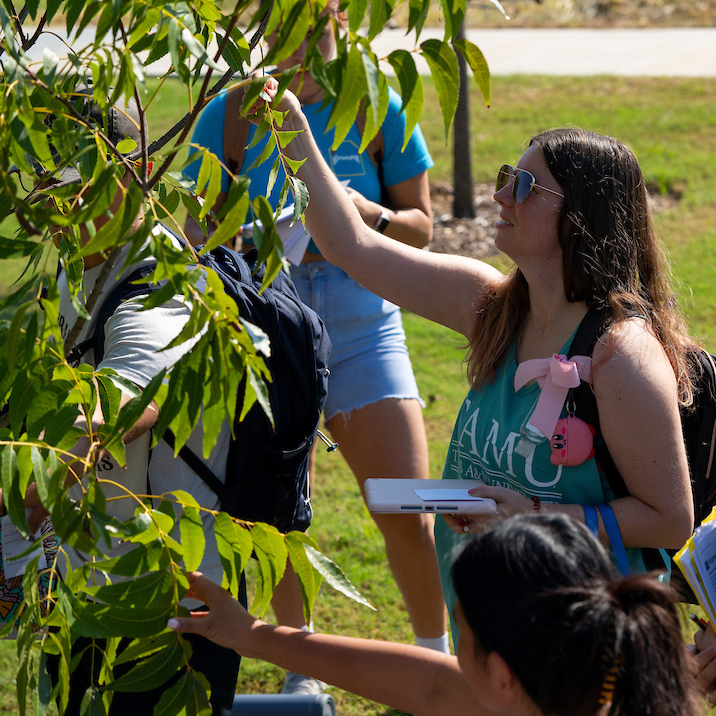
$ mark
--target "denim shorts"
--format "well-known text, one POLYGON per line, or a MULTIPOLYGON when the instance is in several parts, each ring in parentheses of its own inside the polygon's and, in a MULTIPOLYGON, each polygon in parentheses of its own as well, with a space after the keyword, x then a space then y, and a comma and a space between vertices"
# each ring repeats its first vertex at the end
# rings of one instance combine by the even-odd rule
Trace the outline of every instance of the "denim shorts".
POLYGON ((303 301, 314 309, 324 321, 332 342, 327 400, 324 413, 327 421, 339 413, 346 414, 386 398, 416 399, 422 405, 408 352, 399 308, 364 288, 342 270, 326 261, 320 261, 291 266, 291 277, 303 301))

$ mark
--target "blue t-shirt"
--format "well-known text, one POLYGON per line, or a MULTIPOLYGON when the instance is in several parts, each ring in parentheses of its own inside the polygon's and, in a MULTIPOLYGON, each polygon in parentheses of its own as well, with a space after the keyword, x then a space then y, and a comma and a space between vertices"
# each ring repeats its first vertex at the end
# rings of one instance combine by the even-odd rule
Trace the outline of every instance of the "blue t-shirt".
MULTIPOLYGON (((302 106, 321 154, 340 181, 348 181, 350 186, 371 201, 380 202, 381 190, 377 168, 366 153, 359 154, 361 139, 360 131, 354 122, 345 139, 334 153, 331 148, 335 132, 334 127, 326 132, 326 125, 332 109, 331 103, 320 112, 321 103, 302 106)), ((402 151, 406 122, 404 113, 400 113, 402 100, 394 90, 389 89, 389 107, 381 129, 384 147, 382 164, 384 185, 391 186, 413 178, 434 165, 420 128, 416 126, 404 151, 402 151)), ((192 143, 205 147, 222 159, 224 155, 223 145, 226 93, 222 93, 209 102, 199 118, 193 133, 192 143)), ((277 153, 275 149, 267 161, 245 173, 251 180, 249 191, 250 198, 265 194, 271 169, 277 153)), ((260 155, 270 139, 268 135, 255 145, 245 151, 243 167, 249 167, 260 155)), ((275 208, 278 204, 285 174, 281 168, 268 202, 275 208)), ((183 171, 196 180, 201 164, 195 161, 183 171)), ((228 192, 230 175, 224 171, 222 175, 221 191, 228 192)), ((256 128, 251 124, 247 145, 251 144, 256 128)), ((318 251, 312 241, 309 250, 318 251)))
MULTIPOLYGON (((489 485, 512 489, 527 497, 536 496, 545 503, 599 505, 615 498, 606 477, 599 472, 594 457, 577 466, 553 465, 550 460, 552 453, 549 439, 537 445, 526 459, 516 451, 522 424, 531 414, 541 393, 537 382, 514 391, 514 380, 517 364, 513 348, 504 365, 499 371, 494 382, 479 389, 469 391, 456 420, 443 472, 442 479, 480 479, 489 485)), ((454 643, 459 636, 451 615, 456 600, 450 572, 456 554, 470 536, 456 534, 438 517, 435 524, 435 534, 442 587, 451 618, 454 643)), ((632 572, 647 571, 639 548, 628 548, 627 553, 632 572)), ((566 355, 571 344, 571 338, 560 352, 566 355)))

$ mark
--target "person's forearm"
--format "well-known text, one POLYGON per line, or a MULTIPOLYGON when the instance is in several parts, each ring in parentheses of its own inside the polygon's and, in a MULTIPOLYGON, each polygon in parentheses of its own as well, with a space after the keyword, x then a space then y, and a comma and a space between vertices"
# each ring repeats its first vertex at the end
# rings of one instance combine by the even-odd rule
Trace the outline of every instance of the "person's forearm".
POLYGON ((251 628, 251 636, 243 645, 242 654, 269 661, 289 670, 308 675, 369 699, 412 714, 452 714, 458 711, 471 711, 472 697, 455 657, 410 645, 306 632, 282 626, 276 627, 256 620, 251 628))
POLYGON ((419 248, 425 247, 432 239, 432 221, 423 211, 417 208, 410 208, 396 210, 386 209, 390 222, 384 234, 389 237, 406 244, 419 248))

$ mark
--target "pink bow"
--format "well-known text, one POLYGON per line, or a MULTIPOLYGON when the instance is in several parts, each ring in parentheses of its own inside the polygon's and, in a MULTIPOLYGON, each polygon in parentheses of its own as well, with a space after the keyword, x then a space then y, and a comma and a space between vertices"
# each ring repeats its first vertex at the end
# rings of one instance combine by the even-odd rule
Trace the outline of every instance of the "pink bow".
POLYGON ((541 394, 529 422, 545 437, 551 438, 570 389, 578 386, 581 380, 588 381, 591 373, 591 356, 575 356, 570 359, 560 354, 555 354, 550 358, 529 360, 521 363, 517 368, 514 381, 515 392, 531 380, 536 379, 541 388, 541 394))

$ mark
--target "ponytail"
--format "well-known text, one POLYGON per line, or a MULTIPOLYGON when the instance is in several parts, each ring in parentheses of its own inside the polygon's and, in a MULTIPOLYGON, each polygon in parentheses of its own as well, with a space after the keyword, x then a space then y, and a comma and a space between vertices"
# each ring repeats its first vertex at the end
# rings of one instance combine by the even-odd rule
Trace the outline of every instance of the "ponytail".
POLYGON ((505 520, 468 543, 453 564, 453 580, 463 616, 473 634, 478 653, 497 652, 511 668, 525 692, 544 714, 559 716, 595 716, 603 710, 611 716, 694 716, 699 713, 699 703, 677 614, 675 593, 648 574, 620 580, 603 548, 583 525, 563 515, 518 515, 505 520))
MULTIPOLYGON (((612 665, 616 670, 610 716, 632 716, 646 714, 653 716, 678 716, 699 713, 699 702, 690 668, 690 659, 682 634, 676 606, 677 597, 672 590, 649 575, 637 575, 613 584, 610 595, 613 606, 615 630, 614 650, 611 655, 612 665)), ((605 697, 609 692, 609 680, 605 674, 605 697)))

